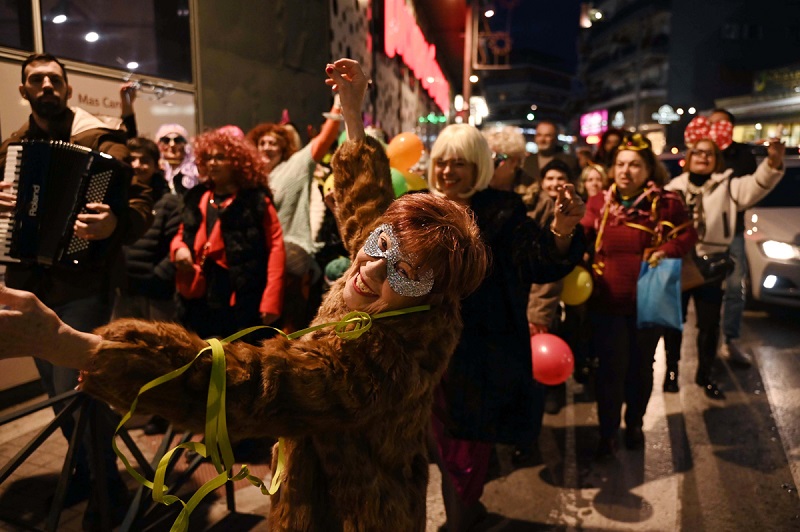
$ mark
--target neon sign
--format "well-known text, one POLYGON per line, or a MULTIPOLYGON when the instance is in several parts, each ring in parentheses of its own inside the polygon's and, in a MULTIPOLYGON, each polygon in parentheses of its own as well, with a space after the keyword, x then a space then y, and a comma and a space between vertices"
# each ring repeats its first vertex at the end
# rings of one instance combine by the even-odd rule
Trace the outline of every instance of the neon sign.
POLYGON ((607 110, 600 110, 584 114, 580 118, 580 135, 586 137, 602 133, 608 129, 607 124, 608 115, 607 110))
POLYGON ((436 47, 427 42, 411 11, 407 6, 404 0, 385 0, 384 27, 384 50, 389 59, 399 55, 434 101, 446 115, 449 111, 449 97, 450 87, 441 70, 436 60, 436 47))

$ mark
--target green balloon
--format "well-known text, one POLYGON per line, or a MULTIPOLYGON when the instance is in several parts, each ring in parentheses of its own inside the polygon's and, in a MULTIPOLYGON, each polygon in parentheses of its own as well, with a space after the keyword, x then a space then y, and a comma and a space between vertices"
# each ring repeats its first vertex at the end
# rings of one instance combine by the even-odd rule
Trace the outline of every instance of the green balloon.
POLYGON ((340 134, 338 138, 338 142, 337 146, 341 146, 347 139, 347 131, 343 130, 340 134))
POLYGON ((408 185, 405 178, 401 172, 395 168, 391 168, 391 174, 392 184, 396 199, 408 191, 408 185))

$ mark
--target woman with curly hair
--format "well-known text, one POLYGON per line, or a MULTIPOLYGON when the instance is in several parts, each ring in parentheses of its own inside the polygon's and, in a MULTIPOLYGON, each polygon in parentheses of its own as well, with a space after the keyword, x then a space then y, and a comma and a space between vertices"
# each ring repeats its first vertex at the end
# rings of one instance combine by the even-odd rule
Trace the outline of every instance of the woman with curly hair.
POLYGON ((207 178, 203 184, 190 190, 185 197, 181 226, 171 245, 171 255, 178 271, 178 289, 183 308, 183 323, 202 337, 226 336, 245 327, 273 323, 281 314, 283 300, 285 255, 282 229, 269 191, 260 185, 259 180, 265 172, 265 163, 255 148, 244 139, 217 130, 200 135, 195 142, 195 152, 199 172, 207 178))
POLYGON ((316 198, 321 208, 322 199, 314 179, 314 170, 339 136, 340 116, 339 105, 335 103, 320 131, 305 147, 297 148, 296 139, 287 125, 271 123, 260 123, 247 133, 248 140, 256 147, 266 163, 264 184, 269 186, 284 234, 286 249, 286 270, 285 281, 286 303, 280 325, 287 332, 298 330, 306 326, 316 309, 309 309, 310 287, 322 277, 320 269, 314 260, 314 255, 318 249, 313 226, 318 229, 319 222, 312 223, 312 198, 316 198))

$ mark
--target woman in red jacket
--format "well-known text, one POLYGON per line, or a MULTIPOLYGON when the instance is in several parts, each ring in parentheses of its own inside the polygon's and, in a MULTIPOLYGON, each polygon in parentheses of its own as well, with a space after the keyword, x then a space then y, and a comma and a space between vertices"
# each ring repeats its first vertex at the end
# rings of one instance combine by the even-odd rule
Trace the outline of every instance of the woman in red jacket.
POLYGON ((183 323, 202 337, 227 336, 243 328, 272 323, 280 316, 283 303, 285 254, 282 230, 268 189, 258 184, 264 172, 264 164, 256 149, 245 140, 219 131, 212 131, 199 136, 195 142, 195 153, 199 171, 208 180, 188 191, 184 201, 181 226, 172 243, 172 257, 178 270, 178 287, 184 312, 183 323), (188 289, 192 279, 196 279, 200 270, 204 278, 205 289, 188 289))
POLYGON ((621 421, 621 408, 625 404, 625 445, 630 449, 640 449, 644 447, 643 418, 652 389, 654 353, 661 334, 661 328, 637 328, 636 309, 636 288, 641 262, 646 259, 652 263, 666 257, 682 258, 696 241, 696 234, 688 219, 685 207, 679 196, 662 190, 667 171, 658 162, 647 141, 639 133, 624 139, 612 158, 611 175, 613 182, 608 191, 588 199, 586 214, 581 222, 589 238, 595 240, 594 271, 594 290, 589 304, 592 327, 592 348, 599 361, 596 390, 601 437, 597 452, 598 459, 613 456, 617 449, 617 436, 621 421), (672 229, 681 226, 681 230, 669 234, 672 229))

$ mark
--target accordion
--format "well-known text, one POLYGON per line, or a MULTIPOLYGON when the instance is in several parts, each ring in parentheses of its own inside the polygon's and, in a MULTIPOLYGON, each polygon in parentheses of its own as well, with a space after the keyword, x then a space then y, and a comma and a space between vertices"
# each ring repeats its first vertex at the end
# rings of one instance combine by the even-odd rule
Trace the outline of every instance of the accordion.
POLYGON ((127 208, 131 174, 130 168, 109 155, 67 142, 35 140, 9 145, 3 181, 12 183, 11 192, 17 196, 16 207, 11 216, 0 215, 0 262, 7 263, 25 262, 46 265, 82 266, 104 260, 110 248, 110 239, 90 241, 75 236, 73 230, 78 214, 89 212, 85 207, 87 203, 105 203, 120 218, 127 208))

